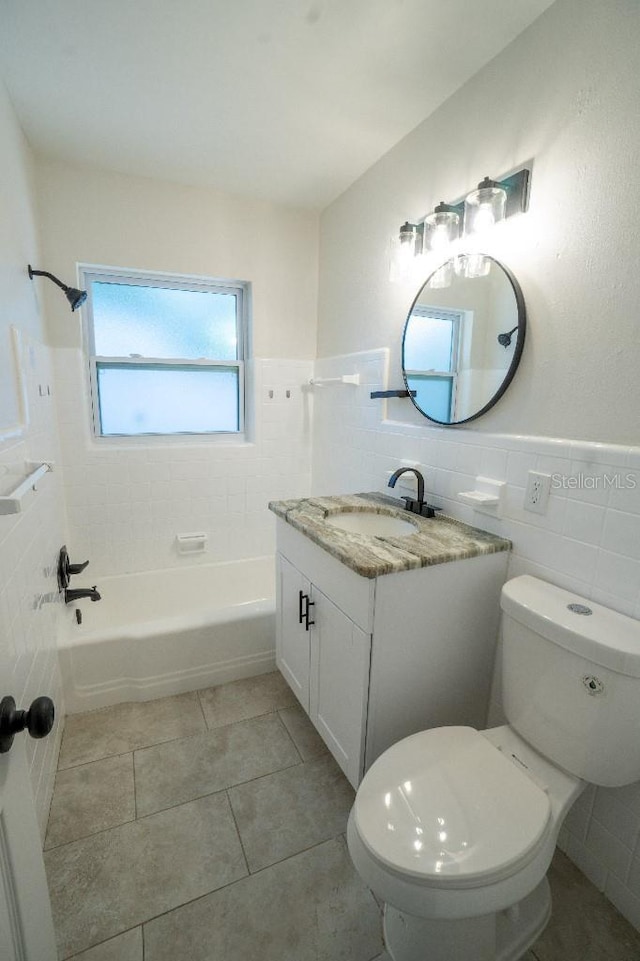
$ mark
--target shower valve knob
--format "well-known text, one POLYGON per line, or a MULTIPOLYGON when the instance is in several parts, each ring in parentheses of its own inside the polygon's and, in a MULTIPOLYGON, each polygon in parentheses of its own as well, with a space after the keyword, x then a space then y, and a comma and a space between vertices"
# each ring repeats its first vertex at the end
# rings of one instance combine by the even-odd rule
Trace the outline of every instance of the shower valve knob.
POLYGON ((5 753, 11 748, 15 734, 19 733, 26 728, 31 737, 39 739, 48 735, 53 727, 55 716, 55 708, 52 700, 45 696, 38 697, 31 704, 27 711, 17 710, 14 698, 6 695, 0 702, 0 753, 5 753))
POLYGON ((57 571, 58 583, 59 590, 62 591, 69 586, 71 576, 81 573, 89 564, 88 560, 84 562, 76 564, 71 563, 66 546, 64 544, 59 552, 57 571))

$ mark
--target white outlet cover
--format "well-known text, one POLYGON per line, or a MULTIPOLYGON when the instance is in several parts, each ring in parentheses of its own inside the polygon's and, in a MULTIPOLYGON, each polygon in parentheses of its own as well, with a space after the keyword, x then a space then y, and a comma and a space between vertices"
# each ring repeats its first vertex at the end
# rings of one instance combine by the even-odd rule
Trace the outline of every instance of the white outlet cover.
POLYGON ((524 509, 528 511, 543 515, 546 513, 547 509, 551 486, 551 475, 539 472, 529 471, 524 500, 524 509))

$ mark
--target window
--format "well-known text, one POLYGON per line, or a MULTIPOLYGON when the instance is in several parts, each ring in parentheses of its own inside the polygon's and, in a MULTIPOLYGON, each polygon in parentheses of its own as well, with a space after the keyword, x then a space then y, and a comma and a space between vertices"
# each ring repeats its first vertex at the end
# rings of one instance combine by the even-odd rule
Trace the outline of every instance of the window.
POLYGON ((438 421, 446 423, 453 419, 458 371, 459 335, 462 313, 417 305, 412 309, 412 323, 405 336, 403 347, 403 362, 410 391, 416 391, 415 402, 422 410, 429 411, 429 416, 438 421))
POLYGON ((212 281, 86 267, 82 271, 82 283, 89 293, 86 306, 95 432, 99 437, 184 434, 241 433, 244 425, 244 354, 247 284, 212 281))

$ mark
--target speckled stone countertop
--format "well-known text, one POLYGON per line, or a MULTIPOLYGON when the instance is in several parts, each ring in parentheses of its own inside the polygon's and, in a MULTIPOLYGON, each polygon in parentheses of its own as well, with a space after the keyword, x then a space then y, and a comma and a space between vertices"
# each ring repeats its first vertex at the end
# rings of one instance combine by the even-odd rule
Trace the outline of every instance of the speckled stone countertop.
POLYGON ((270 502, 269 509, 358 574, 369 578, 512 549, 510 541, 441 514, 433 518, 426 518, 405 511, 396 498, 374 492, 350 495, 319 497, 270 502), (331 514, 364 511, 396 516, 417 525, 416 533, 405 536, 375 536, 343 531, 324 522, 331 514))

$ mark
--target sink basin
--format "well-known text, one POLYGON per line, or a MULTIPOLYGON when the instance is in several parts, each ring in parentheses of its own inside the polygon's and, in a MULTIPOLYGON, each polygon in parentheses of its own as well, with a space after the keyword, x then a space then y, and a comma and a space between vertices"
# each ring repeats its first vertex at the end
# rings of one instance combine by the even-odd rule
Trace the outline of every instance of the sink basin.
POLYGON ((417 533, 417 526, 396 516, 369 511, 356 511, 339 513, 326 517, 325 522, 330 526, 344 531, 372 536, 406 536, 417 533))

